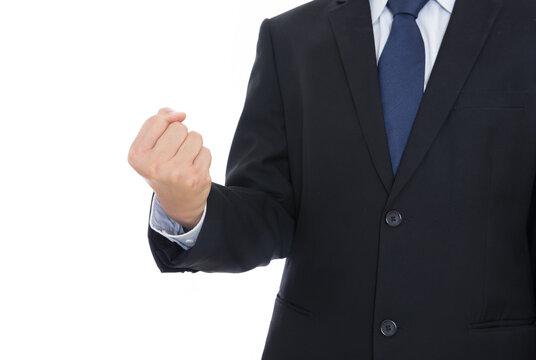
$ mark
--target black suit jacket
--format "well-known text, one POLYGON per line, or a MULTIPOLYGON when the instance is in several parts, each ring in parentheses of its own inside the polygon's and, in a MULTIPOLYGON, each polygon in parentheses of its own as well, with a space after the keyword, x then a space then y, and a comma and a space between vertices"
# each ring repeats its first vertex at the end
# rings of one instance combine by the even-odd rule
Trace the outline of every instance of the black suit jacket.
POLYGON ((204 223, 195 246, 186 252, 148 227, 152 252, 161 272, 241 272, 269 263, 271 259, 287 257, 263 354, 265 360, 303 359, 504 360, 536 360, 536 312, 535 289, 536 267, 536 4, 535 0, 457 0, 425 92, 397 174, 393 176, 383 120, 369 0, 317 0, 262 22, 256 57, 243 110, 229 154, 225 185, 212 183, 204 223), (399 328, 393 336, 384 336, 379 328, 384 319, 393 320, 399 328), (395 209, 401 216, 401 221, 386 221, 386 214, 395 209))

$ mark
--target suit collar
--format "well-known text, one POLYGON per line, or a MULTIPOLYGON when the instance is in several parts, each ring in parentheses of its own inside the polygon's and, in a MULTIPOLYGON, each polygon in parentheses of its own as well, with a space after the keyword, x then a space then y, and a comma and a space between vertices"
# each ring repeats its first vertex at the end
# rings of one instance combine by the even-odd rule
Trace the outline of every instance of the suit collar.
POLYGON ((329 19, 346 75, 347 83, 352 95, 358 119, 374 165, 380 179, 389 195, 387 206, 388 208, 417 169, 446 119, 488 35, 501 6, 503 0, 460 0, 456 1, 425 91, 395 178, 392 169, 384 123, 377 69, 370 2, 366 0, 338 0, 336 6, 330 10, 329 19))

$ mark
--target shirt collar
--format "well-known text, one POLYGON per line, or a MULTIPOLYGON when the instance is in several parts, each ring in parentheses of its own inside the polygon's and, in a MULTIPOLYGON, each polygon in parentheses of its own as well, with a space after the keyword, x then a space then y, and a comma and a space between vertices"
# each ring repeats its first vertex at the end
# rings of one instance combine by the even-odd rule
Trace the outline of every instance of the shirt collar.
POLYGON ((434 0, 436 1, 447 11, 451 14, 452 13, 455 1, 456 0, 434 0))
MULTIPOLYGON (((370 4, 372 22, 375 23, 386 6, 388 0, 369 0, 370 4)), ((454 6, 455 0, 429 0, 431 1, 435 1, 441 5, 444 9, 451 14, 454 6)))

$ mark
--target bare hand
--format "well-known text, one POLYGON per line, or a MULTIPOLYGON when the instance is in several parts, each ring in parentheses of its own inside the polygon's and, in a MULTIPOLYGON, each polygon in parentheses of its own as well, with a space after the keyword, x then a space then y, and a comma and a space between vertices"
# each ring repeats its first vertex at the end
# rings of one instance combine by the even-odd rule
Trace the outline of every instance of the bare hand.
POLYGON ((203 146, 203 140, 201 135, 193 130, 189 132, 187 128, 182 122, 186 118, 186 114, 182 112, 175 112, 168 108, 161 108, 157 114, 146 120, 132 144, 128 154, 128 163, 145 179, 155 192, 163 208, 170 217, 187 228, 193 228, 200 220, 210 191, 211 181, 209 170, 212 160, 210 150, 203 146))

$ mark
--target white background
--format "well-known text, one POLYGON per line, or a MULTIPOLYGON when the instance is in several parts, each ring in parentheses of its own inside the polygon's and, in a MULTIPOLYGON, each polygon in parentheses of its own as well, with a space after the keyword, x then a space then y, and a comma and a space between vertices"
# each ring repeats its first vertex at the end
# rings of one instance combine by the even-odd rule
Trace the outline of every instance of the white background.
POLYGON ((145 119, 164 106, 187 112, 187 128, 200 132, 212 153, 211 179, 223 185, 228 152, 245 97, 247 82, 253 63, 259 27, 264 18, 271 17, 305 2, 293 0, 57 1, 0 1, 0 164, 1 168, 0 243, 0 359, 260 359, 279 283, 284 259, 242 274, 160 273, 149 251, 147 234, 151 188, 127 163, 128 148, 145 119))

